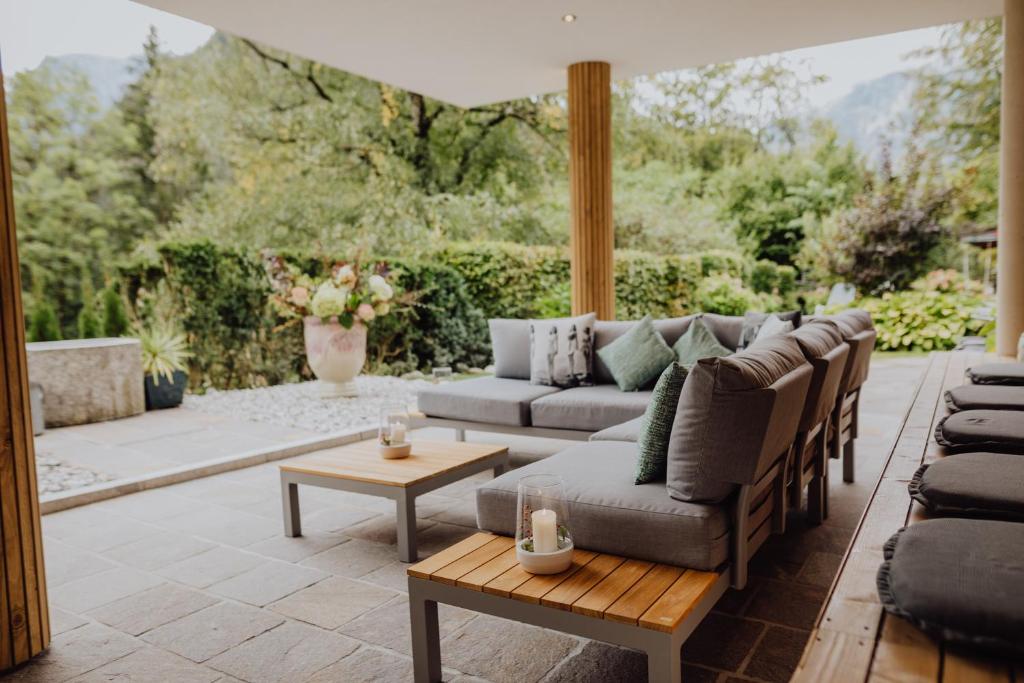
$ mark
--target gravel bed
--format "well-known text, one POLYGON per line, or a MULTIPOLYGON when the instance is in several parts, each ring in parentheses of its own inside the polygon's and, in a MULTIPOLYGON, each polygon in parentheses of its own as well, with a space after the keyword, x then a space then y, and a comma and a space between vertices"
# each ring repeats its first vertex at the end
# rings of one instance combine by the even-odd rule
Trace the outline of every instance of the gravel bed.
POLYGON ((221 391, 209 390, 205 395, 186 395, 183 405, 189 409, 260 422, 327 433, 353 427, 378 425, 381 408, 388 406, 414 406, 418 389, 430 385, 425 380, 410 380, 386 376, 359 376, 356 381, 360 396, 352 398, 324 398, 319 395, 318 383, 314 381, 251 389, 221 391))
POLYGON ((76 489, 111 480, 113 477, 84 468, 63 462, 57 458, 45 453, 36 452, 36 463, 39 495, 56 493, 72 489, 76 489))

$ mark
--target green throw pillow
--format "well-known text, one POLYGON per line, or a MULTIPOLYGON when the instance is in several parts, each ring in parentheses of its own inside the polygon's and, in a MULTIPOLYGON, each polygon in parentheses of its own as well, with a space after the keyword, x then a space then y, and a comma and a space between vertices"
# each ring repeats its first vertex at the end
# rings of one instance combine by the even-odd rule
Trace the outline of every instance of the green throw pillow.
POLYGON ((681 390, 687 375, 687 370, 677 362, 673 362, 662 373, 654 389, 651 400, 646 409, 638 439, 638 457, 635 475, 635 484, 642 484, 665 479, 667 468, 667 452, 681 390))
POLYGON ((622 391, 634 391, 650 384, 671 363, 675 360, 675 354, 654 327, 652 318, 648 315, 613 342, 598 350, 597 353, 622 391))
POLYGON ((697 317, 692 322, 685 334, 681 336, 672 348, 677 355, 678 362, 688 370, 699 360, 703 358, 729 356, 734 352, 719 342, 712 331, 708 328, 702 317, 697 317))

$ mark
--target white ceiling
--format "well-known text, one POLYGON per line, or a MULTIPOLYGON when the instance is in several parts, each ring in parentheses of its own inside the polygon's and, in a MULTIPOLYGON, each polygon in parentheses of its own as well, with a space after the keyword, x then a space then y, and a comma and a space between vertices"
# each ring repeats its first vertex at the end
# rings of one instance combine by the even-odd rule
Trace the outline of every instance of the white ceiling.
POLYGON ((157 0, 135 0, 359 75, 463 106, 474 106, 565 89, 565 68, 572 62, 594 60, 611 62, 616 79, 912 29, 1001 14, 1002 0, 505 0, 157 0), (566 24, 560 18, 567 13, 576 13, 578 21, 566 24))

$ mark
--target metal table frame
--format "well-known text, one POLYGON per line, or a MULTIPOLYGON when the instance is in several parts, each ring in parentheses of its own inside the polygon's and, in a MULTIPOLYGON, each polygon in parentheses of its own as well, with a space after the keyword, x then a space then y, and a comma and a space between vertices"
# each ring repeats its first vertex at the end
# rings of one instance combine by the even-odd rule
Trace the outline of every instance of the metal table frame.
POLYGON ((639 626, 584 615, 573 612, 410 576, 408 581, 414 667, 414 680, 418 683, 434 683, 442 681, 438 613, 439 602, 487 614, 642 651, 648 656, 648 680, 652 683, 678 683, 681 679, 681 646, 728 588, 729 572, 724 570, 710 591, 673 632, 669 633, 639 626))
POLYGON ((407 486, 370 482, 333 476, 304 473, 281 470, 280 475, 285 536, 290 537, 302 536, 298 485, 314 486, 370 495, 396 500, 399 559, 404 562, 416 562, 417 556, 415 499, 419 496, 488 469, 493 469, 496 478, 505 472, 508 462, 508 451, 506 450, 464 464, 435 476, 413 483, 407 486))

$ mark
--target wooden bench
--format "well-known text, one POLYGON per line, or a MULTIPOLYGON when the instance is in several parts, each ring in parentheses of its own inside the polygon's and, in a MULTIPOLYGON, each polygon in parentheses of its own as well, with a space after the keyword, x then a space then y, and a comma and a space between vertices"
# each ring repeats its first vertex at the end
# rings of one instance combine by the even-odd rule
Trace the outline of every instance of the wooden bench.
POLYGON ((792 681, 803 683, 835 681, 907 681, 911 682, 998 681, 1006 683, 1024 680, 1024 665, 942 646, 903 619, 885 613, 877 595, 875 577, 883 558, 883 543, 900 528, 926 518, 925 510, 910 498, 906 485, 921 464, 943 456, 932 436, 936 422, 946 414, 943 391, 963 384, 966 368, 983 360, 982 354, 954 353, 933 353, 878 482, 858 526, 792 681))
POLYGON ((643 651, 648 655, 649 681, 678 683, 681 677, 681 645, 729 586, 729 571, 704 572, 576 549, 571 569, 558 575, 531 575, 517 565, 513 538, 479 532, 408 569, 415 680, 420 683, 442 680, 437 606, 438 602, 643 651))

